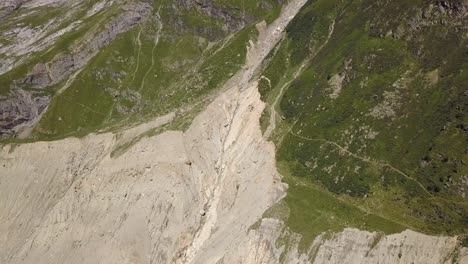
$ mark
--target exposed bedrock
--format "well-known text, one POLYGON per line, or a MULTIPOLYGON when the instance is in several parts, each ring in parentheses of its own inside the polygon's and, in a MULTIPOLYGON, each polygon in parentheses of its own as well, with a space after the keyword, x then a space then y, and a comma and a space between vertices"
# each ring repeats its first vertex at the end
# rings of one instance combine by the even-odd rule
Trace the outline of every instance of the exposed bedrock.
POLYGON ((110 44, 121 34, 129 30, 149 17, 151 12, 152 8, 148 3, 141 2, 127 4, 121 7, 123 12, 105 25, 103 30, 99 32, 89 32, 82 38, 84 41, 74 44, 69 48, 71 52, 58 54, 50 62, 36 64, 25 78, 20 80, 12 80, 10 92, 6 95, 0 97, 0 108, 2 111, 0 117, 0 138, 18 136, 18 131, 25 127, 33 127, 38 120, 38 118, 51 100, 50 95, 45 95, 41 90, 66 80, 70 75, 82 68, 104 47, 110 44), (27 87, 31 89, 23 89, 20 87, 27 87))

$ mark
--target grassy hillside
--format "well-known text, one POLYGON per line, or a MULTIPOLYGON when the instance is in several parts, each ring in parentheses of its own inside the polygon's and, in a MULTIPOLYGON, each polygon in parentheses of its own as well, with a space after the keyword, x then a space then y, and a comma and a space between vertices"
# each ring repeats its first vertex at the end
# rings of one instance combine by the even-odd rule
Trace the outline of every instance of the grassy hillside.
MULTIPOLYGON (((38 63, 48 63, 61 54, 69 54, 75 52, 79 46, 90 41, 108 27, 109 23, 123 12, 122 6, 133 1, 119 1, 92 16, 88 16, 86 11, 99 1, 90 0, 77 7, 73 17, 64 21, 57 29, 65 28, 73 21, 80 21, 80 26, 76 29, 66 33, 53 43, 52 47, 27 57, 21 65, 0 76, 0 94, 8 95, 12 88, 31 89, 35 95, 50 95, 52 100, 29 140, 48 140, 83 134, 115 126, 123 126, 144 121, 150 117, 164 114, 200 101, 224 83, 244 63, 246 48, 249 39, 255 38, 257 33, 254 24, 261 20, 272 21, 279 13, 281 4, 271 0, 259 3, 252 1, 210 1, 208 7, 196 7, 196 1, 172 1, 158 0, 150 1, 152 12, 151 16, 118 37, 99 51, 84 67, 57 84, 40 90, 22 81, 31 72, 38 63)), ((33 28, 51 21, 57 21, 57 16, 65 12, 62 7, 57 7, 43 17, 44 10, 39 8, 16 23, 33 28)), ((20 8, 9 16, 27 12, 20 8)), ((16 24, 7 23, 5 30, 13 28, 16 24)))
MULTIPOLYGON (((222 20, 202 15, 193 10, 179 10, 178 18, 182 20, 185 28, 176 28, 171 20, 174 11, 164 0, 159 3, 154 3, 155 10, 154 19, 124 34, 98 54, 76 78, 67 90, 55 98, 35 131, 35 137, 51 139, 68 135, 85 133, 117 123, 139 120, 145 120, 146 116, 160 115, 200 100, 238 70, 244 61, 247 41, 256 34, 255 27, 247 26, 239 32, 226 35, 221 28, 222 20), (218 35, 216 42, 210 41, 213 35, 218 35), (161 11, 156 15, 157 10, 161 11)), ((276 14, 264 12, 256 6, 243 9, 245 12, 256 19, 262 19, 276 14)), ((237 6, 233 3, 219 3, 215 1, 215 5, 227 9, 237 6)), ((271 4, 277 11, 281 6, 271 4)), ((65 84, 61 83, 57 89, 65 84)))
POLYGON ((283 116, 273 138, 279 146, 277 159, 282 166, 282 174, 291 175, 285 179, 291 185, 286 200, 291 210, 289 220, 292 229, 309 237, 307 226, 323 226, 322 231, 352 226, 375 230, 394 231, 404 227, 434 234, 458 234, 468 232, 467 153, 467 110, 468 57, 466 53, 466 19, 455 9, 463 4, 459 1, 452 1, 450 6, 438 6, 436 1, 338 1, 310 1, 288 28, 287 37, 271 58, 264 74, 273 84, 262 80, 260 89, 265 100, 272 103, 285 84, 286 89, 276 110, 283 116), (340 215, 333 211, 344 203, 358 211, 365 221, 354 221, 353 213, 340 215), (391 221, 373 221, 374 217, 391 221), (333 210, 323 210, 324 203, 333 210), (324 193, 330 193, 325 202, 324 193), (298 71, 302 63, 307 66, 298 71), (335 216, 330 219, 329 212, 335 216))

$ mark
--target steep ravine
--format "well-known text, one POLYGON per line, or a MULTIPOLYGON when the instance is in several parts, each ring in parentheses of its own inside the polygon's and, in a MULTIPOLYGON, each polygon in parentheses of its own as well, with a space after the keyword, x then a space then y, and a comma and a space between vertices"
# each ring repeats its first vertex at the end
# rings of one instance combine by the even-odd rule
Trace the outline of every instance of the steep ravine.
MULTIPOLYGON (((460 247, 456 238, 427 236, 410 231, 388 236, 352 229, 330 236, 322 235, 316 239, 307 253, 299 253, 298 244, 300 236, 292 234, 295 238, 287 248, 277 246, 275 242, 288 229, 277 219, 261 219, 264 212, 286 195, 286 187, 276 169, 274 145, 262 136, 259 121, 264 105, 258 92, 256 70, 281 37, 285 27, 306 1, 292 0, 284 9, 279 18, 269 26, 260 22, 258 40, 249 47, 246 65, 225 84, 225 90, 198 115, 186 132, 167 131, 155 136, 144 137, 119 156, 111 158, 111 153, 121 140, 115 133, 91 134, 83 138, 69 138, 57 141, 3 146, 0 150, 0 252, 0 262, 9 263, 279 263, 281 259, 288 263, 451 263, 454 257, 461 263, 468 260, 468 249, 460 247), (249 228, 260 221, 260 226, 254 230, 249 228)), ((155 120, 151 129, 169 121, 173 117, 162 121, 155 120)))

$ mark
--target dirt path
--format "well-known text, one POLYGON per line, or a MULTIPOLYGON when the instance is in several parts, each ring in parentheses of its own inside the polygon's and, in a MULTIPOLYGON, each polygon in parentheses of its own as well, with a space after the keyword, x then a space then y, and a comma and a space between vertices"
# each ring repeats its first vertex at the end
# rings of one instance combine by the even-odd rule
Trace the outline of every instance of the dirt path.
POLYGON ((69 77, 66 82, 64 86, 58 90, 56 96, 60 95, 61 94, 67 89, 68 89, 75 80, 76 78, 82 70, 84 68, 81 68, 76 71, 76 72, 69 76, 69 77))
POLYGON ((152 70, 154 66, 155 62, 154 57, 154 53, 156 48, 159 43, 160 35, 163 28, 162 19, 161 21, 160 12, 161 7, 160 5, 156 14, 157 31, 156 32, 154 41, 151 53, 151 65, 148 69, 144 75, 139 89, 138 92, 141 93, 141 91, 144 87, 145 81, 147 76, 152 70))
POLYGON ((308 138, 300 135, 292 131, 290 133, 295 136, 302 139, 309 141, 318 141, 326 143, 324 144, 329 144, 334 146, 351 156, 362 161, 374 164, 383 167, 387 167, 411 181, 415 183, 420 186, 423 191, 431 197, 435 196, 427 190, 421 183, 400 170, 396 168, 390 164, 378 160, 374 160, 370 158, 362 157, 350 151, 346 148, 340 145, 335 142, 329 141, 325 139, 320 139, 308 138))
POLYGON ((281 118, 276 110, 278 102, 282 97, 286 90, 293 81, 297 79, 310 64, 312 60, 323 48, 329 41, 334 31, 335 24, 335 20, 333 20, 329 28, 329 33, 325 41, 310 57, 305 60, 297 70, 293 73, 292 78, 281 87, 279 92, 270 108, 270 117, 269 124, 264 134, 265 139, 269 139, 272 133, 276 128, 276 123, 277 117, 281 118))
MULTIPOLYGON (((142 30, 141 26, 140 24, 140 29, 137 36, 136 41, 138 48, 137 59, 135 68, 132 75, 132 79, 129 84, 129 87, 133 83, 136 77, 136 73, 138 72, 140 61, 140 57, 141 53, 142 45, 140 38, 142 30)), ((105 120, 105 122, 108 122, 112 117, 113 112, 114 114, 114 109, 115 107, 117 98, 116 100, 115 98, 105 120)), ((120 84, 117 89, 117 91, 121 91, 119 90, 122 88, 123 84, 120 84)))
POLYGON ((132 75, 132 80, 130 81, 130 85, 132 85, 136 77, 137 71, 138 73, 139 68, 141 53, 142 46, 141 39, 140 40, 142 29, 140 24, 140 31, 139 31, 136 39, 138 47, 138 51, 137 56, 136 66, 132 75))

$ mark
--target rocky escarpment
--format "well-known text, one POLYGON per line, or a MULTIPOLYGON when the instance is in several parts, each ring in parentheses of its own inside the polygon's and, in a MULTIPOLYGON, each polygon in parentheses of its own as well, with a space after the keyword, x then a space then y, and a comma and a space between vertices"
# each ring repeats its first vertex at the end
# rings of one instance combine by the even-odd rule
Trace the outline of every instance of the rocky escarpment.
POLYGON ((214 5, 213 1, 207 0, 176 0, 175 2, 185 10, 195 9, 199 12, 207 16, 217 19, 222 20, 224 24, 223 29, 224 31, 232 33, 238 30, 242 27, 254 21, 255 19, 252 15, 239 12, 241 10, 234 10, 234 8, 226 8, 218 7, 214 5))
POLYGON ((325 233, 318 236, 306 250, 300 248, 300 236, 289 231, 280 220, 267 218, 262 220, 258 227, 250 231, 248 237, 244 241, 245 245, 234 250, 225 259, 226 263, 232 263, 237 260, 239 255, 244 255, 243 263, 289 263, 293 264, 306 263, 357 263, 420 263, 435 264, 464 263, 468 261, 468 248, 462 246, 462 241, 455 237, 432 237, 408 230, 401 233, 390 235, 385 235, 381 233, 363 231, 349 228, 337 233, 325 233))
POLYGON ((50 95, 42 91, 46 88, 52 86, 65 80, 72 74, 83 68, 99 51, 99 50, 113 42, 118 36, 134 27, 136 25, 143 22, 150 15, 152 8, 149 4, 142 2, 124 4, 126 5, 120 6, 121 12, 97 31, 89 32, 78 41, 68 47, 68 51, 57 54, 50 61, 36 64, 24 78, 12 80, 9 89, 9 93, 0 97, 0 109, 2 109, 2 114, 0 117, 0 138, 5 138, 13 136, 27 136, 27 133, 21 133, 19 132, 30 131, 30 129, 40 117, 41 113, 45 110, 51 99, 50 95), (30 127, 24 131, 25 127, 30 127))
POLYGON ((435 3, 439 9, 442 13, 447 13, 450 15, 458 16, 461 17, 465 16, 467 9, 468 4, 467 1, 463 0, 455 0, 451 1, 435 1, 435 3))
POLYGON ((6 16, 10 14, 14 11, 21 7, 21 5, 23 5, 26 0, 6 0, 1 2, 0 5, 0 22, 6 16))
POLYGON ((175 0, 174 4, 166 7, 168 13, 167 22, 173 29, 174 27, 176 33, 181 35, 189 33, 195 33, 205 37, 212 41, 216 41, 230 33, 236 32, 245 26, 250 24, 257 19, 254 15, 245 10, 241 10, 238 6, 232 5, 225 5, 223 6, 211 0, 175 0), (214 27, 205 27, 191 24, 181 14, 185 12, 205 16, 216 21, 214 27))
POLYGON ((30 85, 34 88, 44 88, 55 84, 62 81, 72 73, 81 68, 93 57, 96 55, 99 50, 108 45, 119 35, 127 31, 137 24, 141 22, 150 15, 152 8, 149 4, 137 2, 127 4, 121 7, 122 13, 115 18, 109 23, 104 26, 104 29, 99 32, 90 32, 83 37, 84 42, 79 42, 74 44, 68 48, 71 52, 56 55, 50 62, 37 64, 25 79, 18 81, 17 85, 25 84, 30 85))
MULTIPOLYGON (((119 145, 120 139, 113 134, 91 135, 82 139, 74 139, 21 145, 14 149, 7 145, 1 150, 0 181, 1 197, 4 202, 0 206, 1 229, 0 245, 3 249, 0 255, 2 262, 13 263, 214 263, 223 257, 261 216, 263 212, 283 195, 284 189, 274 166, 274 149, 272 144, 263 140, 258 123, 262 108, 259 96, 253 88, 240 93, 236 87, 215 100, 195 121, 186 133, 172 131, 156 136, 142 139, 119 157, 113 158, 109 155, 115 147, 119 145), (43 155, 43 150, 51 154, 43 155)), ((122 135, 123 141, 127 134, 125 130, 122 135)))
POLYGON ((36 93, 33 91, 27 91, 19 89, 16 89, 11 91, 8 97, 0 95, 0 138, 5 137, 10 137, 16 135, 20 136, 28 134, 32 125, 39 119, 41 114, 45 111, 50 100, 49 96, 43 95, 40 93, 36 93))

